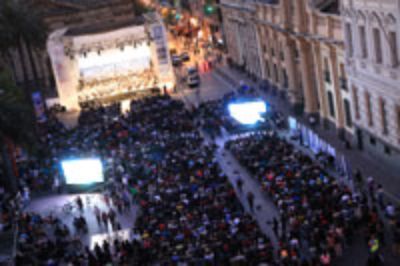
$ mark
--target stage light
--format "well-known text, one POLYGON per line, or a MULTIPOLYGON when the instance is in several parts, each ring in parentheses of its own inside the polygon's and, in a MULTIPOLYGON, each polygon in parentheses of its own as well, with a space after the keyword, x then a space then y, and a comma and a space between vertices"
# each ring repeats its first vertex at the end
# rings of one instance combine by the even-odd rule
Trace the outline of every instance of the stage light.
POLYGON ((251 125, 264 120, 262 116, 261 115, 265 113, 267 108, 265 102, 260 100, 256 100, 258 101, 242 102, 238 102, 232 103, 228 105, 228 109, 231 116, 233 118, 240 123, 246 125, 251 125))
POLYGON ((63 171, 66 182, 66 184, 73 185, 81 185, 86 184, 99 183, 104 182, 103 169, 102 163, 100 159, 96 158, 88 158, 84 159, 78 159, 64 160, 60 163, 63 171))

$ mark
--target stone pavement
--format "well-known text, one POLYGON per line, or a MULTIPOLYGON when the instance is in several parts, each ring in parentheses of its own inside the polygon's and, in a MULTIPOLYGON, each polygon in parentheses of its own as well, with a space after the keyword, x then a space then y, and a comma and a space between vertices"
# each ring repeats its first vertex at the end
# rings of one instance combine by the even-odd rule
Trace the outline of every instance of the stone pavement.
MULTIPOLYGON (((365 151, 361 151, 354 148, 350 150, 346 148, 344 142, 337 137, 335 130, 329 129, 324 129, 322 125, 313 127, 314 132, 323 140, 335 147, 337 154, 343 154, 349 161, 353 170, 360 169, 364 177, 365 182, 368 176, 372 176, 379 183, 383 185, 387 198, 392 201, 400 205, 400 170, 389 167, 382 162, 379 158, 365 151)), ((274 109, 279 111, 286 116, 290 115, 294 117, 301 123, 305 125, 309 124, 306 118, 294 115, 292 111, 288 106, 288 102, 280 97, 260 91, 259 92, 271 105, 274 109)), ((219 67, 218 73, 222 72, 224 77, 228 77, 229 83, 235 80, 237 85, 242 80, 258 89, 257 84, 249 79, 245 74, 226 66, 219 67)))
POLYGON ((275 216, 279 220, 278 216, 279 212, 273 203, 262 190, 260 184, 240 165, 230 152, 224 149, 224 144, 227 139, 225 139, 220 142, 216 157, 222 169, 233 185, 240 201, 246 210, 253 215, 262 231, 272 240, 274 246, 278 246, 278 240, 274 234, 270 223, 275 216), (261 206, 261 208, 255 208, 251 213, 246 196, 248 192, 252 192, 255 195, 254 206, 261 206), (243 180, 243 184, 242 191, 239 191, 236 182, 239 177, 243 180))

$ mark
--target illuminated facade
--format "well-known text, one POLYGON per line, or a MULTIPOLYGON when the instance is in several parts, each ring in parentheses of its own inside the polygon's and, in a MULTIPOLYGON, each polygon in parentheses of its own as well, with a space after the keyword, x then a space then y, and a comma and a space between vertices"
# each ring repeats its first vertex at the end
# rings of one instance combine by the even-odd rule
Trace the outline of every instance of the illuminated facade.
POLYGON ((49 38, 47 46, 55 76, 60 103, 70 110, 79 109, 79 103, 95 100, 104 102, 124 95, 127 97, 131 94, 150 89, 154 87, 172 89, 175 84, 173 71, 169 56, 166 32, 161 20, 156 13, 148 13, 141 17, 123 22, 95 24, 85 27, 65 28, 54 31, 49 38))
POLYGON ((226 46, 228 50, 228 54, 233 63, 240 66, 248 72, 256 76, 262 76, 262 70, 260 62, 259 49, 259 43, 257 39, 257 30, 255 22, 255 17, 256 13, 255 7, 252 1, 230 0, 222 0, 220 3, 220 7, 222 14, 223 26, 223 30, 225 37, 226 46))
POLYGON ((399 51, 400 47, 400 1, 396 0, 313 0, 249 0, 245 1, 231 0, 221 0, 225 32, 228 45, 229 56, 238 64, 242 64, 245 58, 252 58, 252 68, 260 67, 255 71, 246 66, 246 72, 261 73, 258 77, 267 81, 269 85, 290 102, 297 112, 319 117, 327 128, 335 128, 339 137, 344 138, 355 144, 360 148, 373 152, 385 161, 397 166, 400 159, 400 95, 399 91, 400 67, 399 51), (255 27, 257 34, 250 34, 255 27), (239 24, 244 30, 237 30, 239 24))
POLYGON ((296 111, 304 112, 308 115, 319 116, 327 126, 331 124, 338 129, 338 134, 343 137, 352 133, 351 97, 348 90, 347 81, 344 64, 345 60, 341 18, 338 13, 337 1, 314 1, 314 5, 309 1, 302 0, 258 1, 247 1, 223 0, 223 6, 224 26, 230 55, 236 63, 242 64, 244 57, 252 62, 251 66, 246 66, 246 70, 265 80, 282 95, 288 99, 296 111), (235 31, 236 24, 242 25, 243 31, 235 31), (243 20, 235 24, 230 21, 243 20), (238 13, 249 14, 243 17, 238 13))

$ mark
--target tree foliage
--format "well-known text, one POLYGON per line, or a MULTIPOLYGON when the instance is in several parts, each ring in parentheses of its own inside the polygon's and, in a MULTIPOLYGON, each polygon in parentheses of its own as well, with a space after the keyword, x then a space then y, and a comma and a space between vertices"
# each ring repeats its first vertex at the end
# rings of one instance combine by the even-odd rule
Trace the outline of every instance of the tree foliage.
POLYGON ((20 89, 15 86, 9 75, 6 71, 0 72, 0 138, 8 138, 17 144, 29 148, 33 148, 35 141, 34 121, 32 121, 31 107, 29 102, 27 102, 26 98, 20 89))

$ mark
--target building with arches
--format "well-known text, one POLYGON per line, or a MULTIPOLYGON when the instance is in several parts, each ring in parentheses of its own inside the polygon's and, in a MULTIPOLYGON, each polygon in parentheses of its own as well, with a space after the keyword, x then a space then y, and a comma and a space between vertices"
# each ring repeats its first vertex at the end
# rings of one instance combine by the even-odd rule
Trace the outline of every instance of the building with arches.
POLYGON ((344 39, 338 1, 274 0, 242 1, 224 0, 222 11, 229 55, 236 64, 241 65, 246 57, 253 61, 250 67, 245 65, 247 71, 268 82, 270 87, 289 101, 296 112, 319 118, 326 126, 337 129, 337 133, 341 138, 352 135, 351 97, 348 91, 345 67, 344 39))
POLYGON ((249 73, 258 77, 262 75, 259 53, 259 43, 257 39, 258 38, 256 30, 255 18, 256 10, 253 1, 231 0, 221 0, 220 4, 223 20, 223 29, 225 36, 225 40, 228 51, 229 57, 232 63, 249 73))
POLYGON ((352 142, 359 148, 369 151, 393 165, 398 165, 400 158, 400 60, 399 54, 400 44, 400 0, 269 0, 222 0, 221 5, 228 52, 233 62, 245 68, 249 72, 266 81, 272 89, 288 100, 296 113, 318 117, 327 129, 335 129, 339 138, 352 142), (250 65, 243 63, 251 61, 250 65))
POLYGON ((399 65, 400 21, 400 0, 367 1, 355 0, 343 0, 342 5, 342 14, 344 29, 346 53, 346 70, 349 76, 349 86, 352 96, 354 114, 355 134, 359 148, 375 153, 395 165, 400 161, 400 69, 399 65))

